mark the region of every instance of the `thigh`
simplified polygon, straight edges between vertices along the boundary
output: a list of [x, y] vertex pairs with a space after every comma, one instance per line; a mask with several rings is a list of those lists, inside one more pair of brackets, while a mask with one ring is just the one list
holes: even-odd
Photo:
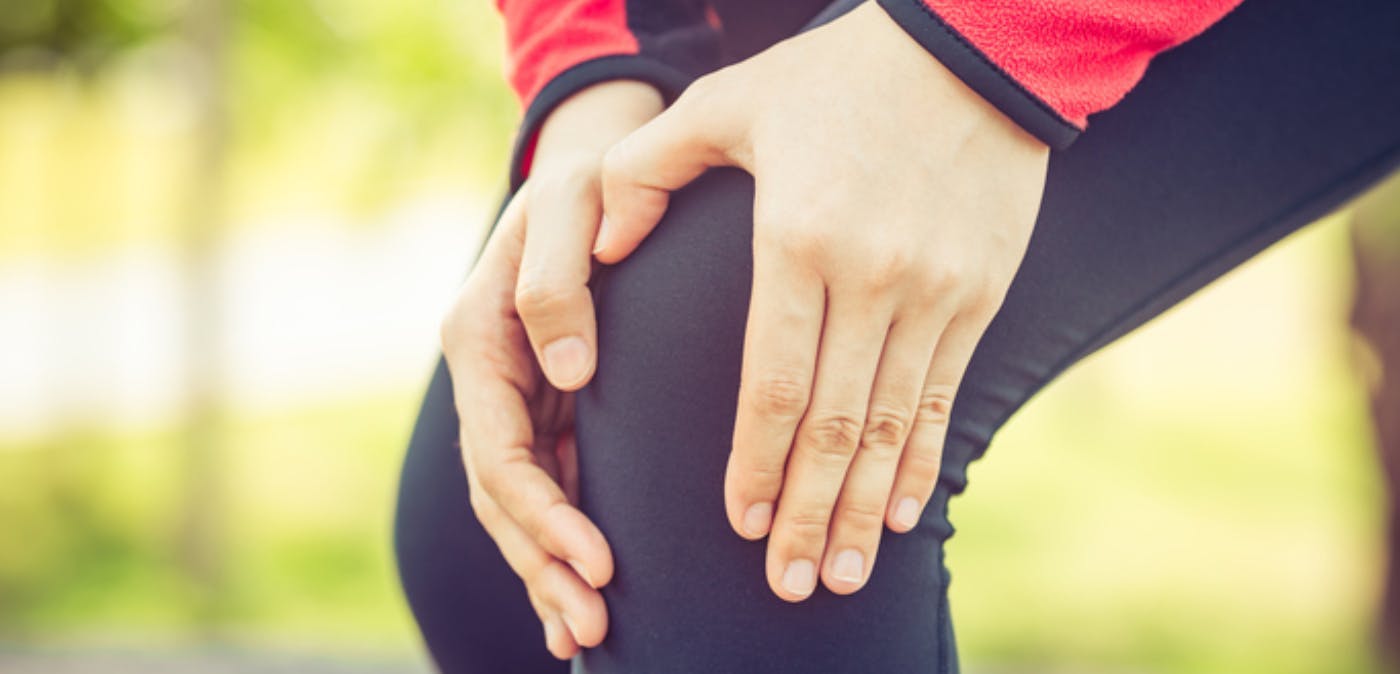
[[1268, 246], [1333, 209], [1387, 175], [1400, 161], [1400, 3], [1384, 0], [1345, 0], [1320, 4], [1307, 0], [1248, 1], [1201, 37], [1157, 59], [1140, 85], [1118, 106], [1093, 118], [1088, 132], [1069, 150], [1052, 155], [1043, 205], [1027, 255], [1003, 307], [980, 344], [959, 393], [944, 465], [950, 490], [965, 486], [965, 466], [983, 452], [996, 429], [1037, 391], [1072, 364], [1157, 315]]

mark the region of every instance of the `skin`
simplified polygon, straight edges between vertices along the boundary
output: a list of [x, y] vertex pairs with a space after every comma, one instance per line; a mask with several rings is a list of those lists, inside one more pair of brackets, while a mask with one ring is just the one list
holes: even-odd
[[[598, 589], [611, 577], [612, 559], [602, 535], [567, 499], [576, 482], [569, 396], [591, 378], [596, 358], [596, 330], [587, 285], [590, 252], [602, 264], [624, 260], [659, 222], [672, 193], [712, 166], [737, 166], [755, 175], [754, 278], [733, 447], [724, 485], [729, 524], [745, 539], [768, 537], [766, 575], [773, 592], [787, 601], [802, 601], [821, 583], [837, 594], [855, 593], [868, 580], [883, 530], [911, 531], [935, 488], [952, 403], [972, 352], [999, 307], [1025, 252], [1043, 189], [1048, 150], [962, 84], [870, 2], [848, 15], [695, 82], [665, 113], [652, 112], [630, 129], [610, 140], [595, 173], [584, 169], [589, 152], [558, 151], [577, 161], [548, 161], [543, 133], [527, 195], [516, 197], [444, 326], [443, 339], [463, 421], [463, 449], [477, 513], [527, 587], [545, 626], [551, 652], [562, 658], [602, 640], [607, 618]], [[581, 135], [557, 145], [597, 147], [599, 123], [618, 111], [607, 111], [580, 128], [559, 122], [557, 138], [575, 127]]]
[[[607, 631], [607, 612], [599, 590], [613, 574], [612, 554], [600, 531], [577, 508], [577, 468], [572, 395], [592, 375], [596, 354], [593, 308], [585, 286], [591, 271], [590, 251], [601, 217], [600, 160], [610, 145], [662, 111], [661, 96], [647, 84], [619, 81], [592, 86], [560, 104], [540, 130], [530, 178], [507, 206], [491, 238], [441, 325], [442, 347], [453, 379], [455, 403], [461, 423], [461, 445], [474, 513], [497, 544], [510, 567], [524, 581], [531, 602], [542, 623], [547, 649], [559, 659], [571, 658], [581, 646], [598, 645]], [[552, 376], [546, 380], [538, 363], [547, 363]]]

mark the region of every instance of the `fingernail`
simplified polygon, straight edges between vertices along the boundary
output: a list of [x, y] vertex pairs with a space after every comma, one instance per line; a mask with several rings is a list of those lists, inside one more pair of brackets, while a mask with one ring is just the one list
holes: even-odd
[[746, 534], [755, 538], [765, 535], [770, 527], [772, 515], [772, 504], [765, 502], [751, 505], [744, 514], [742, 525]]
[[579, 562], [573, 559], [568, 559], [567, 562], [582, 579], [591, 587], [597, 589], [597, 585], [593, 581], [586, 568]]
[[894, 514], [895, 522], [906, 528], [913, 528], [918, 522], [920, 507], [919, 503], [914, 497], [906, 497], [899, 501]]
[[853, 583], [859, 583], [863, 579], [864, 565], [863, 553], [855, 549], [846, 549], [837, 554], [832, 567], [832, 573], [834, 578], [841, 581]]
[[790, 562], [785, 571], [782, 580], [782, 587], [793, 595], [806, 596], [814, 590], [816, 580], [814, 563], [810, 560], [804, 559], [798, 559]]
[[557, 629], [552, 620], [545, 620], [543, 624], [547, 649], [552, 646], [552, 643], [555, 639], [555, 633]]
[[609, 221], [605, 215], [601, 217], [599, 228], [595, 240], [595, 244], [592, 251], [593, 254], [597, 254], [603, 250], [605, 241], [605, 237], [609, 230]]
[[584, 376], [587, 366], [587, 346], [582, 339], [576, 336], [569, 336], [555, 340], [544, 347], [543, 351], [544, 365], [553, 380], [563, 385], [574, 384]]

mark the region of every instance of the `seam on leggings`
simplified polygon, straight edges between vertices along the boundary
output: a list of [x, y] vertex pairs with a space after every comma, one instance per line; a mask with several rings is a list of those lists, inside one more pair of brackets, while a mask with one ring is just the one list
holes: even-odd
[[[1100, 343], [1106, 336], [1127, 323], [1162, 296], [1191, 277], [1209, 268], [1219, 260], [1255, 238], [1286, 222], [1290, 214], [1305, 212], [1309, 204], [1327, 200], [1341, 187], [1379, 170], [1373, 183], [1384, 178], [1400, 164], [1400, 145], [1393, 145], [1361, 163], [1342, 180], [1338, 180], [1300, 200], [1273, 217], [1265, 219], [1262, 225], [1253, 229], [1179, 274], [1110, 321], [1083, 341], [1081, 346], [1055, 363], [1045, 376], [1038, 379], [1025, 395], [1017, 399], [991, 427], [999, 430], [1026, 402], [1069, 367], [1106, 344]], [[1342, 201], [1365, 192], [1363, 188], [1339, 199], [1338, 203], [1328, 207], [1329, 211], [1341, 205]], [[1298, 229], [1311, 223], [1304, 223], [1293, 229]], [[1312, 218], [1322, 217], [1326, 212]]]

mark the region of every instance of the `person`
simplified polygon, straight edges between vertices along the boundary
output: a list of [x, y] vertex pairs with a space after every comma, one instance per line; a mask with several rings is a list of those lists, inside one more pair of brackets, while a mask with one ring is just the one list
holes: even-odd
[[[444, 672], [957, 672], [943, 545], [953, 532], [947, 507], [999, 426], [1056, 375], [1387, 175], [1400, 158], [1400, 4], [1383, 0], [1191, 0], [866, 1], [503, 0], [511, 82], [526, 105], [510, 172], [511, 195], [442, 328], [445, 359], [431, 382], [404, 464], [395, 540], [403, 586], [433, 658]], [[1071, 488], [1074, 475], [1047, 475]]]

